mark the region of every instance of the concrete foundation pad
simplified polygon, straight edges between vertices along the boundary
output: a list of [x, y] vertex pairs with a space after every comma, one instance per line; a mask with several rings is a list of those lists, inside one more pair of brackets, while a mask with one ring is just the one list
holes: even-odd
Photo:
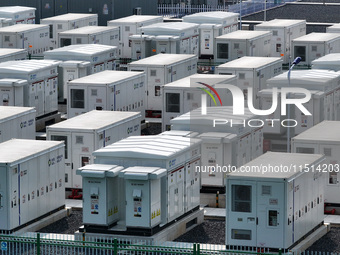
[[312, 233], [309, 235], [302, 241], [290, 250], [294, 254], [298, 254], [304, 251], [309, 248], [312, 244], [318, 240], [327, 233], [330, 229], [330, 225], [328, 224], [326, 224], [322, 225]]
[[[151, 244], [161, 244], [167, 241], [171, 241], [177, 238], [185, 233], [194, 227], [202, 223], [204, 219], [204, 209], [200, 207], [200, 209], [190, 214], [174, 223], [163, 230], [159, 232], [152, 236], [147, 237], [143, 236], [130, 235], [124, 234], [124, 231], [122, 231], [122, 234], [105, 234], [86, 232], [85, 234], [85, 238], [89, 238], [91, 241], [106, 240], [110, 240], [116, 238], [119, 240], [129, 241], [133, 244], [144, 242]], [[78, 231], [75, 234], [75, 240], [83, 240], [83, 233]], [[193, 224], [187, 224], [191, 222], [196, 222]]]
[[[200, 193], [200, 203], [206, 205], [210, 206], [208, 207], [212, 207], [216, 208], [216, 194], [212, 193]], [[226, 206], [226, 198], [225, 194], [219, 194], [218, 199], [218, 207], [221, 208], [225, 208]]]

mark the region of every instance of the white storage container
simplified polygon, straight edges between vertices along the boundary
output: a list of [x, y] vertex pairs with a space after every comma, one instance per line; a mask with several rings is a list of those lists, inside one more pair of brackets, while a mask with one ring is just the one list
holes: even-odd
[[[142, 27], [138, 29], [137, 34], [154, 35], [154, 36], [163, 35], [169, 35], [178, 36], [180, 40], [179, 45], [179, 54], [191, 54], [198, 55], [199, 51], [199, 29], [198, 31], [199, 24], [182, 22], [166, 22], [162, 23], [158, 23]], [[155, 53], [160, 53], [159, 51]]]
[[68, 31], [59, 32], [57, 36], [57, 47], [63, 47], [71, 45], [80, 44], [99, 44], [113, 46], [119, 46], [119, 27], [115, 27], [111, 26], [110, 27], [102, 26], [85, 26], [76, 29], [66, 30]]
[[263, 22], [260, 24], [254, 26], [254, 30], [261, 31], [272, 31], [271, 50], [271, 57], [281, 57], [285, 65], [293, 60], [288, 58], [290, 58], [292, 54], [291, 49], [291, 41], [296, 38], [306, 35], [306, 20], [282, 19], [275, 19]]
[[56, 48], [57, 46], [57, 37], [59, 32], [65, 31], [78, 28], [80, 27], [89, 26], [97, 26], [98, 24], [98, 14], [75, 13], [66, 13], [68, 14], [64, 14], [51, 17], [43, 19], [40, 20], [40, 24], [46, 24], [50, 26], [50, 49]]
[[92, 110], [124, 111], [141, 112], [143, 121], [145, 118], [145, 107], [146, 101], [145, 88], [145, 74], [140, 72], [124, 71], [111, 71], [108, 70], [101, 72], [73, 80], [68, 83], [68, 97], [67, 112], [68, 118], [70, 118]]
[[180, 42], [181, 40], [179, 36], [175, 36], [159, 35], [160, 36], [156, 36], [152, 39], [155, 43], [156, 51], [152, 51], [153, 55], [158, 53], [162, 53], [162, 54], [166, 53], [171, 54], [180, 54]]
[[208, 88], [200, 83], [204, 83], [214, 88], [218, 94], [224, 106], [232, 104], [232, 99], [230, 91], [223, 86], [226, 84], [236, 85], [236, 75], [225, 75], [203, 74], [194, 74], [167, 84], [163, 86], [163, 103], [162, 126], [162, 131], [170, 130], [170, 120], [174, 118], [202, 106], [202, 93], [202, 89], [205, 89], [211, 92], [214, 97], [214, 101], [211, 97], [207, 97], [207, 106], [221, 105], [217, 96], [217, 95]]
[[340, 33], [340, 24], [333, 24], [333, 25], [326, 27], [326, 33]]
[[162, 189], [161, 191], [162, 183], [166, 182], [167, 170], [168, 169], [156, 167], [143, 167], [138, 166], [127, 168], [120, 172], [119, 176], [124, 179], [126, 190], [125, 188], [126, 204], [126, 228], [151, 228], [157, 226], [161, 223], [161, 210], [165, 205], [165, 201], [161, 199]]
[[47, 140], [56, 140], [65, 142], [65, 188], [81, 189], [82, 187], [81, 177], [76, 175], [76, 169], [77, 169], [93, 162], [92, 152], [129, 136], [134, 135], [140, 135], [141, 128], [140, 130], [141, 117], [140, 113], [134, 112], [93, 111], [80, 115], [47, 127]]
[[292, 50], [293, 60], [297, 57], [301, 57], [301, 61], [299, 65], [311, 65], [312, 61], [316, 59], [326, 55], [330, 53], [340, 53], [340, 34], [334, 33], [316, 33], [315, 32], [296, 38], [292, 40]]
[[125, 187], [123, 182], [119, 180], [118, 174], [124, 167], [113, 165], [92, 164], [77, 169], [77, 174], [82, 176], [83, 182], [83, 225], [98, 225], [110, 227], [117, 222], [120, 218], [124, 217], [125, 197], [124, 198], [125, 191]]
[[[156, 224], [167, 224], [186, 213], [199, 208], [199, 200], [200, 180], [199, 173], [195, 171], [196, 167], [200, 165], [200, 139], [185, 137], [161, 135], [151, 135], [149, 136], [134, 136], [127, 138], [94, 152], [95, 164], [111, 164], [123, 166], [124, 168], [135, 167], [133, 171], [137, 177], [137, 172], [146, 183], [148, 178], [152, 183], [151, 176], [147, 173], [154, 172], [149, 167], [165, 169], [167, 177], [161, 180], [160, 189], [153, 194], [148, 190], [141, 192], [141, 186], [135, 186], [136, 191], [132, 192], [130, 186], [126, 184], [126, 199], [130, 205], [127, 207], [125, 219], [138, 228], [152, 228]], [[151, 218], [151, 222], [145, 222], [144, 214], [151, 214], [155, 211], [156, 213], [155, 217]], [[136, 214], [137, 207], [141, 207], [141, 217], [137, 216], [131, 216], [131, 214]], [[135, 209], [131, 204], [133, 197], [136, 197]], [[161, 209], [158, 205], [150, 203], [154, 201], [158, 202], [161, 201]], [[147, 166], [149, 170], [142, 170]], [[153, 209], [155, 205], [158, 209]], [[123, 174], [128, 176], [128, 173]]]
[[249, 57], [245, 56], [218, 66], [217, 66], [214, 73], [229, 75], [237, 75], [237, 86], [243, 90], [244, 94], [248, 96], [247, 90], [250, 86], [253, 90], [253, 104], [256, 109], [259, 109], [261, 102], [260, 98], [258, 96], [258, 92], [266, 88], [266, 83], [267, 79], [271, 78], [277, 75], [282, 73], [282, 62], [281, 58], [273, 57]]
[[193, 74], [197, 72], [197, 56], [193, 55], [185, 54], [157, 54], [157, 55], [129, 63], [128, 68], [129, 71], [140, 71], [145, 72], [146, 76], [146, 83], [145, 90], [147, 97], [146, 96], [145, 109], [149, 112], [146, 114], [146, 118], [155, 116], [160, 117], [163, 107], [162, 101], [161, 86], [165, 84], [169, 83]]
[[300, 134], [292, 138], [292, 152], [315, 154], [324, 154], [326, 159], [321, 169], [327, 176], [327, 181], [325, 184], [325, 202], [330, 203], [339, 204], [340, 202], [339, 194], [340, 188], [339, 180], [340, 178], [339, 163], [340, 147], [340, 139], [339, 135], [340, 121], [323, 121]]
[[[36, 116], [39, 118], [48, 114], [56, 113], [58, 110], [57, 94], [58, 76], [57, 68], [59, 64], [59, 61], [47, 60], [22, 60], [20, 61], [9, 61], [0, 64], [0, 78], [13, 78], [26, 80], [28, 84], [26, 87], [24, 84], [23, 98], [24, 106], [36, 108]], [[23, 84], [21, 80], [17, 85]]]
[[96, 44], [83, 44], [81, 45], [73, 45], [67, 46], [49, 51], [44, 52], [44, 58], [47, 59], [60, 60], [65, 62], [60, 65], [60, 67], [58, 71], [59, 75], [58, 92], [58, 99], [60, 102], [64, 101], [67, 97], [67, 82], [71, 80], [105, 70], [116, 70], [116, 58], [117, 48], [116, 46], [112, 46]]
[[[242, 165], [257, 157], [263, 153], [263, 130], [258, 116], [254, 115], [246, 108], [245, 115], [233, 115], [232, 107], [228, 106], [220, 106], [218, 107], [207, 107], [207, 115], [201, 115], [201, 109], [197, 109], [182, 115], [171, 120], [172, 127], [170, 129], [197, 132], [201, 135], [197, 136], [202, 139], [202, 150], [201, 163], [202, 169], [201, 173], [202, 181], [202, 186], [217, 187], [224, 188], [224, 174], [231, 169]], [[222, 168], [223, 172], [213, 172], [211, 167], [218, 169]], [[214, 120], [219, 120], [214, 124]]]
[[43, 52], [48, 50], [50, 42], [49, 41], [49, 25], [27, 24], [18, 24], [12, 26], [4, 27], [0, 28], [0, 48], [12, 48], [27, 49], [29, 54], [33, 56], [43, 56]]
[[25, 106], [24, 102], [26, 101], [25, 98], [25, 94], [27, 94], [28, 88], [28, 84], [27, 80], [15, 79], [0, 79], [0, 105], [3, 106], [21, 106], [21, 107]]
[[35, 112], [34, 108], [24, 107], [0, 106], [0, 143], [14, 138], [27, 139], [35, 139]]
[[[290, 87], [308, 89], [312, 94], [312, 99], [303, 106], [313, 115], [309, 116], [305, 115], [295, 106], [291, 108], [291, 117], [297, 121], [297, 127], [291, 128], [296, 134], [300, 133], [323, 120], [336, 120], [340, 112], [339, 95], [340, 73], [335, 72], [333, 71], [312, 69], [314, 70], [294, 70], [291, 72]], [[288, 87], [287, 72], [286, 72], [267, 80], [267, 84], [269, 88], [278, 87], [276, 88]], [[260, 97], [263, 98], [262, 103], [262, 109], [269, 109], [272, 104], [272, 93], [271, 89], [260, 91]], [[264, 129], [264, 133], [268, 133], [283, 134], [287, 129], [278, 123], [272, 127], [271, 121], [268, 121]], [[278, 105], [275, 112], [267, 117], [270, 119], [279, 119], [281, 122], [286, 116], [281, 115], [281, 102], [279, 94]], [[295, 98], [301, 98], [301, 95], [294, 95]]]
[[216, 37], [216, 47], [214, 47], [215, 55], [215, 62], [224, 62], [236, 59], [244, 56], [248, 56], [269, 57], [271, 53], [271, 41], [272, 33], [268, 31], [250, 31], [241, 30]]
[[0, 27], [6, 27], [12, 25], [13, 25], [14, 22], [13, 21], [11, 18], [1, 18], [0, 16]]
[[189, 15], [187, 15], [182, 18], [183, 22], [187, 22], [201, 24], [214, 24], [221, 25], [222, 27], [222, 34], [225, 34], [238, 30], [238, 22], [239, 14], [237, 13], [227, 12], [217, 11], [213, 11], [211, 12], [201, 12]]
[[4, 7], [0, 7], [0, 17], [3, 18], [11, 18], [14, 24], [35, 24], [35, 14], [36, 8], [32, 7], [20, 6], [2, 6]]
[[118, 26], [120, 29], [120, 37], [119, 35], [120, 40], [119, 51], [118, 56], [121, 58], [131, 58], [131, 47], [129, 41], [129, 36], [137, 34], [139, 34], [137, 31], [138, 28], [156, 23], [163, 22], [163, 17], [161, 16], [145, 15], [131, 15], [133, 16], [129, 16], [114, 20], [108, 21], [107, 25], [110, 26]]
[[324, 219], [324, 194], [325, 174], [321, 172], [312, 172], [311, 168], [316, 168], [324, 163], [324, 156], [319, 154], [313, 155], [294, 153], [280, 153], [268, 152], [243, 166], [236, 171], [227, 175], [226, 184], [226, 210], [227, 214], [226, 221], [226, 246], [239, 246], [284, 249], [289, 249], [306, 236], [311, 231], [323, 223]]
[[132, 35], [130, 36], [129, 37], [129, 41], [131, 41], [131, 59], [136, 60], [142, 59], [143, 58], [148, 57], [152, 55], [151, 50], [152, 46], [151, 46], [153, 42], [152, 43], [153, 36], [143, 35]]
[[331, 53], [316, 59], [311, 62], [311, 68], [314, 69], [321, 69], [332, 70], [337, 72], [340, 71], [340, 53]]
[[13, 139], [0, 144], [0, 172], [1, 176], [0, 181], [0, 219], [0, 230], [15, 230], [34, 222], [41, 217], [48, 216], [52, 213], [60, 209], [64, 208], [65, 202], [64, 171], [64, 146], [62, 142], [50, 141], [43, 141], [19, 139]]
[[27, 49], [23, 49], [5, 48], [0, 48], [0, 62], [2, 62], [14, 60], [23, 60], [27, 58]]

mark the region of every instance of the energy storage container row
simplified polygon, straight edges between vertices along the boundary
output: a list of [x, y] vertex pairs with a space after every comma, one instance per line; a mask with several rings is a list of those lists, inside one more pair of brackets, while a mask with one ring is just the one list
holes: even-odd
[[[200, 140], [196, 139], [163, 135], [159, 136], [137, 136], [130, 137], [94, 152], [95, 164], [87, 166], [78, 170], [78, 174], [82, 175], [84, 179], [84, 188], [83, 192], [85, 201], [92, 201], [84, 204], [84, 214], [83, 219], [85, 225], [101, 225], [108, 226], [118, 221], [125, 221], [128, 229], [134, 228], [151, 229], [157, 226], [169, 223], [199, 206], [199, 195], [200, 185], [199, 175], [194, 168], [200, 164]], [[110, 185], [107, 177], [111, 177], [111, 179], [117, 185]], [[113, 192], [118, 186], [121, 192]], [[117, 181], [112, 178], [119, 178]], [[107, 176], [103, 181], [104, 176]], [[107, 183], [105, 188], [104, 183]]]
[[297, 153], [281, 153], [267, 152], [267, 153], [246, 164], [236, 171], [227, 175], [226, 225], [226, 246], [232, 246], [259, 247], [281, 249], [289, 249], [315, 228], [322, 224], [324, 219], [324, 196], [325, 174], [321, 172], [313, 172], [310, 168], [316, 168], [324, 162], [324, 156], [319, 154], [312, 155]]
[[145, 72], [146, 76], [145, 88], [146, 96], [145, 108], [147, 112], [146, 117], [161, 117], [163, 106], [162, 101], [161, 86], [165, 84], [169, 83], [193, 74], [197, 72], [197, 56], [188, 54], [157, 54], [157, 55], [129, 63], [128, 68], [129, 71], [138, 71]]
[[35, 116], [36, 116], [34, 108], [24, 107], [0, 106], [0, 143], [14, 138], [27, 139], [35, 139]]
[[[221, 75], [199, 74], [194, 74], [167, 84], [162, 87], [163, 93], [162, 92], [163, 102], [162, 127], [162, 131], [170, 130], [170, 120], [174, 118], [202, 106], [202, 91], [209, 91], [213, 96], [213, 98], [210, 97], [206, 100], [207, 106], [220, 105], [219, 99], [216, 97], [219, 96], [221, 101], [226, 105], [231, 100], [231, 96], [225, 85], [229, 84], [236, 85], [236, 75]], [[216, 90], [216, 94], [212, 91], [212, 90]], [[212, 86], [212, 89], [208, 88]]]
[[57, 47], [61, 47], [78, 44], [100, 44], [114, 46], [119, 46], [119, 27], [115, 27], [111, 26], [110, 27], [102, 26], [86, 26], [70, 30], [59, 32], [57, 36]]
[[27, 24], [18, 24], [12, 26], [4, 27], [0, 28], [0, 48], [10, 48], [27, 49], [29, 54], [33, 56], [43, 56], [43, 52], [48, 50], [50, 41], [49, 36], [49, 25]]
[[163, 17], [159, 16], [147, 15], [134, 15], [126, 17], [109, 21], [108, 20], [107, 26], [118, 26], [120, 31], [119, 42], [118, 57], [123, 58], [131, 58], [131, 47], [129, 39], [129, 36], [138, 34], [137, 29], [141, 27], [151, 25], [151, 24], [163, 22]]
[[57, 124], [51, 125], [46, 128], [47, 136], [47, 140], [51, 140], [64, 141], [65, 145], [65, 187], [73, 189], [82, 189], [82, 182], [81, 177], [76, 175], [76, 170], [81, 167], [93, 163], [94, 157], [92, 156], [92, 152], [129, 136], [136, 135], [140, 135], [141, 114], [137, 112], [97, 111], [94, 110], [78, 116], [70, 118]]
[[175, 118], [170, 121], [172, 125], [171, 130], [190, 131], [199, 133], [198, 138], [202, 139], [202, 153], [201, 160], [202, 164], [200, 170], [202, 187], [210, 187], [225, 188], [225, 174], [236, 168], [263, 154], [262, 146], [263, 142], [263, 129], [257, 115], [252, 114], [246, 107], [244, 115], [233, 115], [232, 107], [228, 106], [219, 106], [217, 107], [207, 107], [207, 115], [202, 115], [200, 108], [187, 113]]
[[306, 35], [306, 20], [280, 19], [273, 19], [254, 26], [254, 30], [259, 31], [268, 31], [272, 32], [271, 51], [270, 57], [280, 57], [283, 61], [284, 65], [292, 61], [290, 58], [292, 54], [291, 45], [292, 40], [302, 36]]
[[327, 203], [340, 204], [339, 194], [340, 188], [339, 178], [340, 180], [339, 161], [340, 149], [339, 144], [340, 146], [339, 132], [338, 132], [340, 125], [340, 121], [323, 121], [296, 136], [292, 138], [292, 151], [297, 153], [320, 154], [324, 154], [326, 159], [324, 163], [319, 169], [315, 169], [315, 171], [321, 171], [325, 172], [327, 180], [325, 184], [325, 202]]
[[59, 73], [58, 94], [58, 102], [64, 102], [67, 98], [67, 82], [88, 75], [98, 72], [106, 70], [115, 70], [116, 66], [115, 59], [116, 61], [117, 46], [112, 46], [97, 44], [83, 44], [81, 45], [72, 45], [44, 52], [44, 59], [59, 60], [64, 62], [60, 64], [58, 72]]
[[[266, 88], [266, 81], [271, 78], [282, 73], [282, 59], [275, 57], [251, 57], [245, 56], [238, 59], [233, 60], [221, 65], [217, 66], [215, 70], [215, 73], [226, 75], [237, 75], [237, 85], [243, 92], [245, 96], [245, 101], [248, 97], [248, 88], [252, 88], [252, 93], [253, 105], [257, 110], [261, 105], [261, 101], [258, 95], [258, 92]], [[249, 105], [245, 102], [245, 106]]]
[[68, 82], [68, 97], [67, 112], [68, 118], [70, 118], [92, 110], [127, 111], [140, 111], [142, 114], [142, 120], [145, 119], [146, 96], [145, 95], [145, 74], [140, 72], [126, 71], [111, 71], [107, 70], [102, 72], [97, 73], [77, 79]]
[[[58, 70], [59, 61], [45, 60], [22, 60], [20, 61], [9, 61], [0, 64], [0, 78], [3, 78], [1, 88], [2, 92], [6, 87], [8, 93], [1, 92], [4, 100], [8, 102], [8, 105], [16, 105], [36, 108], [36, 116], [39, 117], [58, 111], [57, 95], [58, 75], [57, 68]], [[12, 79], [22, 79], [16, 81]]]
[[87, 26], [97, 26], [98, 24], [98, 14], [74, 13], [68, 13], [66, 14], [60, 15], [43, 19], [40, 20], [40, 24], [45, 24], [50, 26], [50, 49], [53, 49], [57, 47], [57, 37], [60, 32]]
[[1, 216], [0, 227], [1, 230], [15, 230], [26, 225], [40, 217], [62, 208], [65, 204], [64, 167], [64, 146], [62, 142], [50, 141], [44, 141], [17, 139], [13, 139], [0, 144], [0, 176], [0, 218]]
[[3, 6], [5, 7], [0, 7], [0, 18], [10, 18], [14, 24], [34, 24], [35, 22], [35, 14], [36, 8], [23, 6]]
[[[293, 129], [296, 135], [324, 120], [337, 120], [340, 116], [340, 111], [339, 107], [340, 103], [340, 91], [339, 87], [340, 81], [340, 74], [333, 71], [312, 69], [314, 70], [296, 70], [291, 72], [290, 85], [291, 88], [300, 88], [307, 89], [311, 94], [311, 99], [303, 104], [303, 107], [312, 114], [308, 116], [295, 106], [291, 106], [291, 113], [296, 121], [296, 125]], [[269, 120], [265, 126], [264, 133], [279, 134], [283, 134], [287, 129], [278, 123], [284, 120], [285, 116], [281, 114], [282, 110], [281, 108], [280, 89], [276, 95], [273, 95], [273, 88], [277, 88], [282, 89], [287, 87], [287, 73], [284, 73], [267, 80], [267, 84], [270, 89], [261, 90], [260, 95], [262, 99], [262, 109], [268, 109], [272, 106], [273, 96], [278, 97], [277, 102], [278, 102], [276, 110], [271, 114], [267, 116]], [[304, 98], [303, 92], [299, 92], [295, 93], [290, 93], [293, 98]], [[271, 119], [277, 119], [277, 125], [274, 125], [271, 121]]]

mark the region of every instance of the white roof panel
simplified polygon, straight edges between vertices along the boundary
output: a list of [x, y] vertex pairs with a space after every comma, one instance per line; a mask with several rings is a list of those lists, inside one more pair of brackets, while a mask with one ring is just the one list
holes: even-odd
[[8, 13], [14, 14], [15, 13], [21, 12], [34, 11], [37, 9], [33, 7], [19, 6], [3, 6], [5, 7], [0, 7], [0, 15]]
[[74, 35], [86, 35], [98, 33], [110, 31], [114, 30], [118, 30], [118, 27], [108, 26], [85, 26], [75, 29], [73, 29], [65, 31], [59, 32], [59, 36]]
[[4, 74], [5, 73], [29, 73], [39, 71], [43, 69], [45, 69], [55, 67], [60, 63], [59, 61], [51, 60], [19, 60], [17, 61], [9, 61], [1, 63], [0, 64], [0, 73]]
[[0, 29], [0, 33], [16, 33], [25, 32], [33, 30], [49, 29], [49, 27], [48, 25], [38, 24], [16, 24], [14, 25], [5, 27], [1, 27]]
[[15, 118], [18, 116], [25, 115], [29, 113], [36, 113], [35, 108], [31, 107], [26, 107], [8, 106], [0, 106], [0, 123], [9, 119]]
[[340, 39], [340, 33], [318, 33], [314, 32], [294, 39], [293, 38], [292, 42], [325, 42], [330, 41], [336, 39]]
[[340, 142], [340, 121], [324, 121], [310, 128], [298, 135], [293, 138], [294, 141], [311, 141], [309, 142], [317, 141], [321, 141], [329, 143], [338, 142]]
[[263, 23], [256, 25], [256, 27], [271, 27], [275, 28], [280, 27], [290, 27], [298, 25], [302, 23], [306, 24], [306, 21], [304, 20], [285, 19], [274, 19], [272, 20], [263, 22]]
[[225, 34], [217, 37], [215, 38], [221, 40], [225, 39], [229, 40], [230, 39], [238, 40], [236, 39], [242, 40], [253, 39], [259, 37], [261, 37], [267, 35], [271, 35], [271, 32], [269, 31], [256, 31], [238, 30], [227, 34]]
[[0, 163], [15, 163], [16, 161], [23, 160], [26, 158], [42, 152], [55, 147], [63, 147], [65, 142], [55, 141], [44, 141], [40, 140], [20, 139], [13, 139], [2, 143], [0, 143]]
[[79, 13], [66, 13], [68, 14], [64, 14], [55, 16], [42, 19], [41, 21], [70, 21], [87, 18], [92, 17], [97, 17], [97, 14], [93, 14]]
[[0, 48], [0, 57], [2, 57], [12, 55], [24, 53], [27, 53], [27, 50], [26, 49], [22, 49], [8, 48]]
[[119, 125], [120, 123], [134, 119], [141, 116], [139, 112], [131, 112], [109, 111], [98, 111], [94, 110], [74, 117], [47, 127], [47, 130], [51, 130], [56, 131], [62, 129], [70, 130], [74, 129], [79, 130], [96, 130], [115, 124]]
[[224, 20], [236, 17], [240, 16], [239, 15], [238, 13], [227, 12], [219, 11], [214, 11], [210, 12], [201, 12], [189, 15], [187, 15], [182, 18], [184, 22], [188, 22], [205, 23], [222, 23]]
[[147, 65], [152, 66], [162, 66], [174, 64], [178, 62], [179, 62], [196, 58], [197, 60], [197, 56], [192, 54], [158, 54], [153, 56], [152, 56], [136, 61], [134, 61], [128, 64], [128, 66], [138, 66], [143, 65], [143, 66]]
[[280, 62], [282, 63], [283, 62], [281, 58], [277, 57], [259, 57], [249, 56], [245, 56], [240, 58], [239, 58], [217, 66], [217, 68], [221, 68], [240, 69], [249, 69], [258, 68]]
[[165, 33], [167, 31], [182, 31], [182, 30], [198, 28], [199, 26], [200, 25], [195, 23], [181, 22], [164, 22], [160, 23], [157, 23], [142, 27], [142, 31], [146, 34], [150, 31], [160, 30]]
[[[232, 172], [227, 175], [227, 178], [232, 177], [233, 179], [239, 177], [243, 179], [248, 177], [253, 178], [264, 178], [287, 179], [299, 174], [299, 166], [305, 166], [305, 164], [312, 165], [319, 163], [324, 159], [324, 156], [319, 154], [288, 153], [272, 152], [268, 152], [241, 166], [244, 168], [249, 167], [249, 169], [255, 169], [255, 171], [241, 171], [239, 167], [235, 172]], [[282, 166], [286, 167], [287, 171], [271, 171], [263, 172], [264, 166], [269, 166], [276, 167], [280, 168]], [[258, 171], [254, 168], [257, 167]], [[290, 167], [295, 166], [297, 167]]]
[[336, 66], [340, 65], [340, 53], [331, 53], [316, 59], [311, 62], [313, 64], [311, 65], [318, 64], [325, 64], [338, 65]]
[[83, 44], [79, 45], [71, 45], [51, 50], [43, 52], [45, 56], [54, 57], [62, 57], [63, 55], [70, 56], [68, 55], [77, 56], [91, 56], [112, 51], [118, 48], [116, 46], [112, 46], [99, 44]]
[[164, 19], [163, 18], [162, 16], [150, 15], [132, 15], [130, 16], [129, 16], [113, 20], [108, 21], [108, 23], [138, 23], [148, 21], [156, 20], [160, 19]]

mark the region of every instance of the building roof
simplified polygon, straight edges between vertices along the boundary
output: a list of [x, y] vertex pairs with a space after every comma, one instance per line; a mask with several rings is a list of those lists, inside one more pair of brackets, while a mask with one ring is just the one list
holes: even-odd
[[160, 23], [157, 23], [146, 26], [144, 26], [141, 28], [143, 32], [147, 34], [150, 31], [154, 31], [158, 30], [162, 31], [163, 34], [167, 32], [168, 31], [180, 31], [190, 29], [198, 28], [199, 26], [199, 24], [186, 22], [164, 22]]
[[47, 127], [47, 131], [54, 130], [52, 131], [61, 130], [84, 130], [82, 131], [91, 130], [96, 130], [104, 128], [108, 126], [115, 125], [119, 125], [126, 122], [137, 118], [141, 116], [140, 112], [131, 112], [109, 111], [102, 111], [92, 110], [92, 111], [79, 115], [58, 123], [48, 126]]
[[4, 57], [12, 55], [20, 54], [24, 53], [27, 54], [27, 50], [26, 49], [22, 49], [8, 48], [0, 48], [0, 57]]
[[324, 121], [310, 128], [298, 135], [293, 138], [292, 138], [294, 142], [297, 141], [308, 141], [312, 142], [317, 141], [319, 142], [336, 143], [340, 142], [340, 121]]
[[59, 61], [51, 60], [19, 60], [17, 61], [9, 61], [1, 63], [0, 64], [0, 73], [4, 74], [5, 73], [14, 73], [27, 74], [38, 71], [48, 68], [55, 67], [60, 63]]
[[283, 62], [281, 58], [277, 57], [261, 57], [250, 56], [246, 56], [239, 58], [225, 63], [216, 67], [219, 68], [242, 69], [259, 68], [263, 67], [264, 66], [269, 65], [280, 62], [282, 63]]
[[325, 42], [330, 41], [336, 39], [340, 40], [340, 33], [319, 33], [313, 32], [297, 38], [293, 39], [292, 42]]
[[149, 136], [131, 136], [93, 152], [93, 156], [104, 156], [124, 158], [132, 158], [155, 159], [167, 159], [176, 155], [183, 153], [183, 151], [189, 149], [191, 146], [200, 144], [201, 141], [198, 139], [178, 136], [158, 135], [151, 135]]
[[184, 22], [206, 23], [210, 23], [223, 24], [223, 20], [224, 21], [231, 18], [238, 18], [239, 14], [237, 13], [230, 12], [216, 11], [213, 11], [209, 12], [202, 12], [196, 13], [189, 15], [187, 15], [182, 18]]
[[40, 24], [16, 24], [14, 25], [13, 25], [5, 27], [1, 27], [0, 29], [0, 33], [17, 33], [24, 32], [32, 30], [38, 30], [45, 29], [45, 28], [49, 29], [48, 25]]
[[65, 56], [63, 55], [70, 56], [68, 55], [77, 56], [91, 56], [96, 55], [102, 53], [106, 53], [112, 51], [113, 51], [118, 48], [116, 46], [112, 46], [99, 44], [83, 44], [79, 45], [71, 45], [51, 50], [43, 52], [45, 56], [56, 57], [58, 59], [62, 58], [59, 56]]
[[[226, 178], [231, 178], [235, 179], [238, 177], [242, 177], [242, 179], [250, 177], [251, 178], [262, 178], [287, 179], [299, 174], [303, 172], [304, 167], [306, 164], [311, 165], [317, 164], [321, 162], [324, 158], [324, 156], [319, 154], [288, 153], [275, 152], [268, 152], [251, 161], [239, 168], [235, 171], [228, 174]], [[279, 171], [265, 171], [265, 169], [269, 170], [269, 166], [274, 167]], [[253, 171], [244, 171], [244, 169], [253, 169]]]
[[224, 39], [229, 40], [227, 39], [242, 40], [253, 39], [267, 35], [271, 35], [271, 32], [269, 31], [258, 31], [242, 30], [239, 30], [226, 34], [216, 37], [216, 39], [222, 40]]
[[140, 60], [134, 61], [128, 64], [128, 66], [139, 66], [141, 65], [145, 66], [149, 65], [150, 66], [161, 66], [175, 64], [175, 63], [195, 58], [197, 59], [197, 56], [192, 54], [158, 54]]
[[95, 17], [99, 16], [97, 14], [83, 13], [66, 13], [68, 14], [64, 14], [55, 16], [42, 19], [41, 21], [70, 21], [87, 18], [96, 16]]
[[132, 15], [130, 16], [129, 16], [121, 18], [108, 21], [108, 24], [113, 23], [136, 23], [148, 21], [156, 20], [161, 18], [162, 19], [164, 18], [162, 16], [150, 15]]
[[0, 14], [2, 15], [8, 13], [12, 14], [20, 12], [33, 11], [34, 11], [37, 9], [33, 7], [19, 6], [3, 6], [5, 7], [0, 7]]
[[99, 33], [105, 32], [107, 31], [118, 30], [118, 27], [110, 26], [83, 26], [85, 27], [80, 27], [78, 28], [65, 31], [59, 32], [59, 36], [72, 35], [85, 35]]
[[256, 27], [266, 27], [274, 28], [281, 27], [285, 28], [286, 27], [290, 27], [295, 26], [302, 23], [306, 24], [306, 22], [305, 20], [287, 19], [274, 19], [272, 20], [263, 22], [263, 23], [256, 25]]
[[96, 73], [76, 79], [69, 81], [69, 84], [74, 85], [90, 85], [95, 84], [106, 85], [110, 85], [117, 82], [122, 82], [128, 79], [138, 78], [140, 76], [144, 76], [144, 72], [130, 71], [122, 71], [108, 70], [104, 70], [104, 71]]
[[29, 113], [36, 113], [35, 108], [31, 107], [26, 107], [8, 106], [0, 106], [0, 123], [8, 120], [11, 119], [17, 118], [17, 117], [25, 115]]
[[20, 139], [13, 139], [4, 142], [0, 144], [0, 163], [15, 163], [18, 161], [24, 160], [29, 157], [55, 147], [64, 147], [64, 142], [56, 141], [44, 141], [40, 140]]

